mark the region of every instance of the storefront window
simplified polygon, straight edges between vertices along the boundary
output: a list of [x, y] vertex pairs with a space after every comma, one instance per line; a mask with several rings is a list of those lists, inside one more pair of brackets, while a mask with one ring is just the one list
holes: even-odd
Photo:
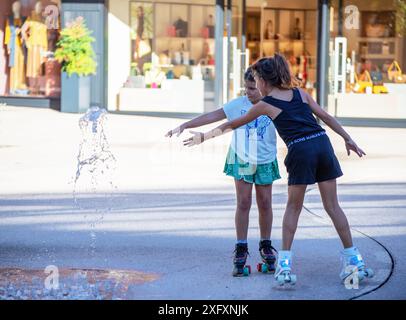
[[262, 8], [248, 8], [247, 17], [247, 47], [250, 51], [250, 63], [255, 62], [258, 58], [270, 56], [277, 52], [282, 53], [287, 58], [296, 77], [301, 80], [302, 86], [307, 89], [310, 93], [315, 93], [315, 88], [317, 64], [317, 1], [274, 1], [270, 0], [263, 3]]
[[215, 41], [214, 36], [215, 10], [214, 5], [196, 4], [192, 2], [183, 4], [167, 2], [149, 2], [131, 1], [130, 6], [131, 18], [130, 16], [132, 49], [131, 56], [131, 74], [144, 76], [146, 87], [159, 87], [163, 79], [195, 79], [212, 80], [214, 76], [214, 49]]
[[60, 1], [28, 1], [2, 0], [0, 6], [0, 11], [6, 13], [6, 16], [0, 17], [0, 22], [2, 26], [4, 47], [0, 54], [0, 60], [4, 62], [1, 67], [5, 72], [1, 72], [0, 85], [0, 94], [6, 96], [31, 97], [60, 97], [60, 66], [54, 58], [54, 54], [59, 34], [59, 15]]
[[403, 9], [396, 5], [397, 1], [379, 1], [354, 0], [350, 1], [332, 1], [332, 21], [330, 53], [330, 67], [331, 83], [329, 105], [330, 111], [339, 117], [370, 118], [406, 118], [406, 71], [406, 43], [404, 31], [399, 24], [404, 18], [406, 12], [399, 12]]
[[268, 56], [272, 55], [276, 52], [282, 53], [289, 61], [293, 72], [297, 78], [301, 80], [303, 87], [307, 87], [309, 90], [313, 88], [316, 80], [316, 27], [315, 29], [316, 14], [316, 10], [296, 10], [270, 9], [266, 8], [263, 10], [262, 27], [262, 56]]

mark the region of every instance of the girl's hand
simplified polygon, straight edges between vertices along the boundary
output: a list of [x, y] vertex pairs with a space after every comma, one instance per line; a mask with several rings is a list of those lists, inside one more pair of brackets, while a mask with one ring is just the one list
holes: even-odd
[[189, 147], [200, 144], [203, 142], [204, 142], [204, 133], [200, 132], [191, 131], [189, 132], [193, 134], [193, 137], [191, 137], [183, 141], [184, 146], [189, 146]]
[[348, 139], [350, 140], [346, 140], [345, 143], [347, 151], [347, 154], [349, 157], [351, 149], [355, 153], [360, 157], [367, 154], [361, 149], [360, 149], [352, 139]]
[[183, 124], [178, 127], [174, 129], [169, 131], [166, 133], [165, 137], [172, 137], [176, 132], [176, 136], [179, 137], [182, 132], [183, 132], [185, 128]]

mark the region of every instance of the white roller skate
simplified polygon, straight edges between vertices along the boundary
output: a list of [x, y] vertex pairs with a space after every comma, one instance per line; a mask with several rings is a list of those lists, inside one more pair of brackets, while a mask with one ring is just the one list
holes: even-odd
[[292, 274], [291, 271], [292, 251], [279, 251], [278, 256], [278, 260], [275, 273], [275, 278], [280, 286], [282, 286], [286, 284], [295, 285], [296, 283], [296, 275]]
[[365, 278], [373, 278], [374, 274], [373, 270], [365, 267], [365, 264], [361, 255], [357, 247], [350, 247], [352, 248], [347, 248], [341, 251], [342, 269], [340, 273], [340, 277], [342, 281], [346, 286], [346, 287], [353, 288], [361, 281]]

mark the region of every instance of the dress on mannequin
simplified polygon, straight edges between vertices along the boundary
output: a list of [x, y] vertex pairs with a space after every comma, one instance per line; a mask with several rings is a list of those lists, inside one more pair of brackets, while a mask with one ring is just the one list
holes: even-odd
[[21, 33], [21, 26], [25, 23], [26, 17], [22, 17], [17, 18], [13, 15], [8, 17], [6, 24], [5, 33], [5, 44], [7, 47], [9, 54], [10, 80], [10, 94], [16, 94], [20, 90], [26, 90], [25, 71], [25, 67], [26, 49], [22, 42]]
[[30, 89], [33, 93], [39, 93], [40, 87], [39, 77], [43, 75], [43, 71], [44, 53], [48, 50], [47, 28], [41, 17], [37, 12], [33, 11], [31, 17], [29, 17], [22, 27], [22, 33], [27, 49], [27, 65], [26, 76], [28, 77]]
[[43, 55], [48, 49], [47, 28], [45, 24], [37, 13], [33, 12], [32, 16], [28, 18], [24, 25], [22, 29], [27, 48], [27, 77], [37, 77], [42, 75], [42, 61]]

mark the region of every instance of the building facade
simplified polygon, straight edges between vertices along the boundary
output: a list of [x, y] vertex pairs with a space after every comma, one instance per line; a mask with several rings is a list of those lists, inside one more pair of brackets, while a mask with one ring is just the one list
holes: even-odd
[[379, 119], [406, 120], [406, 54], [405, 27], [400, 24], [405, 14], [398, 1], [388, 0], [305, 0], [103, 0], [3, 0], [0, 9], [7, 15], [0, 17], [0, 35], [3, 45], [0, 50], [0, 102], [15, 105], [59, 108], [64, 93], [63, 76], [61, 81], [61, 67], [53, 57], [61, 26], [79, 16], [83, 16], [88, 26], [93, 32], [98, 72], [91, 77], [90, 102], [116, 112], [197, 114], [210, 111], [242, 93], [244, 69], [259, 58], [278, 52], [283, 53], [290, 63], [293, 72], [301, 81], [303, 88], [307, 90], [332, 114], [341, 119]]

